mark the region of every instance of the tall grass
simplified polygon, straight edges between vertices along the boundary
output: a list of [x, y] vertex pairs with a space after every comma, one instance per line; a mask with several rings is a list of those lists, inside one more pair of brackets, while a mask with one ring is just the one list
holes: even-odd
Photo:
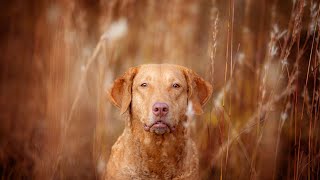
[[99, 1], [55, 1], [7, 2], [1, 7], [2, 15], [0, 22], [2, 29], [0, 33], [3, 58], [0, 62], [1, 76], [0, 100], [1, 104], [0, 151], [0, 173], [2, 179], [103, 179], [111, 147], [121, 133], [126, 122], [122, 121], [118, 111], [107, 102], [106, 92], [114, 79], [129, 67], [145, 63], [172, 63], [184, 65], [196, 71], [213, 84], [214, 94], [203, 115], [198, 117], [193, 117], [195, 124], [190, 132], [198, 147], [200, 158], [200, 179], [319, 179], [320, 171], [319, 109], [320, 37], [320, 6], [318, 2], [310, 0], [261, 1], [243, 0], [160, 1], [103, 0]]

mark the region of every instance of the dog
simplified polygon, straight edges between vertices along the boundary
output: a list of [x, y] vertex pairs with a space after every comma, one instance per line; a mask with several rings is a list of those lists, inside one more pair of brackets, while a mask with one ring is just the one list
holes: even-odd
[[147, 64], [131, 68], [122, 76], [115, 80], [111, 88], [108, 92], [109, 98], [114, 105], [119, 108], [122, 115], [126, 123], [123, 133], [112, 147], [110, 158], [107, 164], [106, 179], [117, 179], [121, 180], [132, 179], [199, 179], [199, 174], [198, 169], [199, 163], [197, 151], [195, 144], [190, 138], [185, 125], [188, 120], [186, 113], [188, 105], [192, 107], [194, 114], [199, 115], [203, 113], [202, 108], [211, 96], [212, 92], [212, 85], [191, 70], [182, 66], [167, 64]]

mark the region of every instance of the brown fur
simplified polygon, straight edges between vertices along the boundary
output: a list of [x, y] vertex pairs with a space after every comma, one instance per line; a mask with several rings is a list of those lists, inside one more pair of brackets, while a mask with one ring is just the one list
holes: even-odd
[[[121, 112], [126, 120], [126, 126], [123, 133], [119, 138], [112, 148], [110, 158], [107, 167], [106, 179], [198, 179], [198, 157], [196, 147], [194, 143], [189, 136], [186, 128], [183, 124], [187, 121], [186, 111], [188, 103], [192, 102], [193, 108], [196, 114], [202, 114], [202, 107], [210, 97], [212, 92], [212, 86], [189, 69], [175, 65], [162, 64], [160, 65], [144, 65], [130, 69], [121, 77], [115, 81], [109, 95], [111, 102], [121, 109]], [[170, 110], [166, 122], [171, 125], [176, 127], [176, 131], [160, 135], [143, 130], [143, 124], [148, 124], [153, 122], [152, 113], [150, 113], [152, 104], [158, 101], [168, 103]], [[176, 82], [180, 83], [181, 87], [177, 89], [172, 88], [171, 84]], [[143, 89], [140, 85], [143, 82], [148, 82], [148, 87]]]

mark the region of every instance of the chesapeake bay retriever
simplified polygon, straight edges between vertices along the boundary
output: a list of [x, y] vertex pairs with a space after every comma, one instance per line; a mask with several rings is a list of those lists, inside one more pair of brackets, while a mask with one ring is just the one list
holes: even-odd
[[212, 86], [191, 70], [181, 66], [165, 64], [150, 64], [131, 68], [122, 76], [115, 80], [113, 85], [109, 93], [109, 97], [112, 103], [119, 108], [126, 122], [124, 131], [113, 146], [107, 168], [106, 179], [119, 179], [123, 180], [130, 179], [199, 179], [198, 168], [198, 158], [196, 146], [189, 136], [184, 124], [188, 121], [186, 114], [188, 103], [192, 103], [193, 111], [196, 115], [203, 112], [202, 107], [210, 97], [212, 93]]

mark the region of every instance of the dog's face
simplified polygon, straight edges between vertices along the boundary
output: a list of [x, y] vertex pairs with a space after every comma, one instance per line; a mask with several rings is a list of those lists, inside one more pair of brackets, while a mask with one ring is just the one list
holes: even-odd
[[175, 130], [175, 127], [185, 113], [188, 100], [188, 86], [187, 81], [182, 71], [173, 66], [167, 65], [150, 65], [146, 66], [142, 66], [139, 70], [134, 79], [132, 89], [132, 100], [131, 105], [133, 117], [139, 119], [144, 125], [145, 130], [159, 134], [163, 134], [167, 132], [171, 132]]
[[130, 69], [121, 77], [116, 80], [110, 92], [110, 96], [113, 103], [120, 108], [122, 113], [126, 112], [131, 113], [132, 118], [135, 119], [140, 120], [142, 129], [146, 131], [160, 135], [167, 133], [173, 132], [181, 120], [184, 119], [188, 105], [191, 103], [195, 114], [202, 114], [202, 107], [211, 95], [212, 91], [211, 85], [189, 69], [185, 68], [181, 66], [165, 64], [152, 64], [150, 65], [144, 65]]

